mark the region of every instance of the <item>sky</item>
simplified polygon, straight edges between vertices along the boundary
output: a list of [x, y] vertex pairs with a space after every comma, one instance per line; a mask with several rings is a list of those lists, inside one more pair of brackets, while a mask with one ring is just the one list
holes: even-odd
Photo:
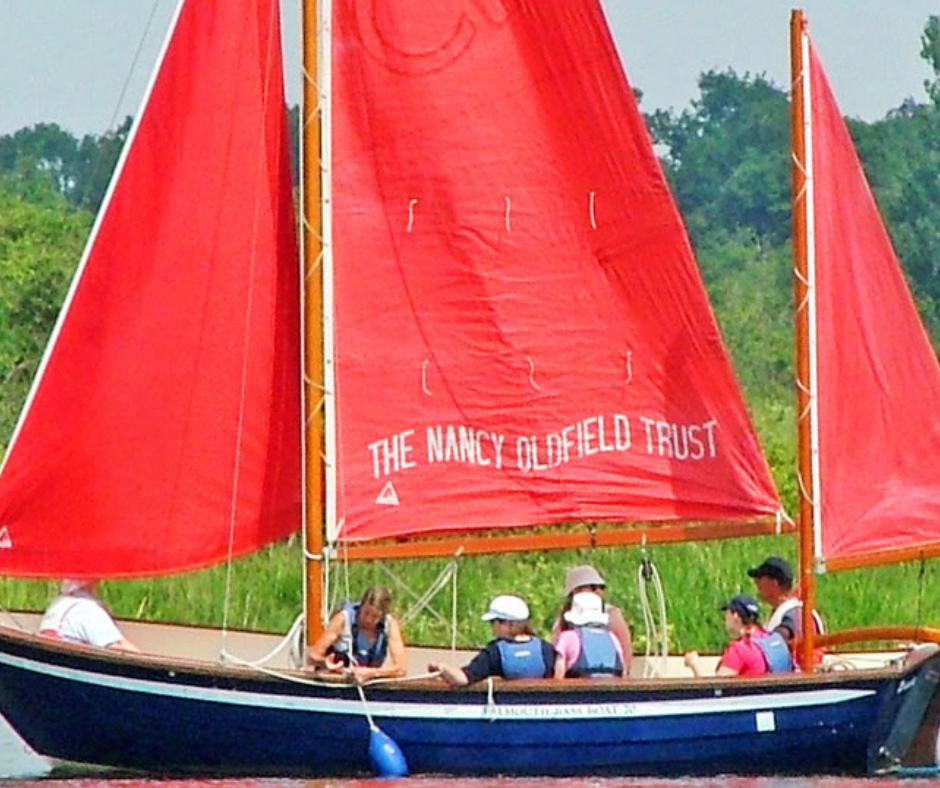
[[[100, 133], [136, 110], [177, 0], [0, 0], [0, 135], [41, 122], [55, 122], [75, 134]], [[644, 92], [641, 109], [685, 109], [697, 95], [697, 77], [706, 70], [732, 68], [738, 73], [764, 74], [781, 88], [789, 82], [788, 38], [790, 3], [785, 0], [601, 0], [631, 83]], [[803, 8], [843, 113], [873, 122], [909, 97], [925, 102], [924, 82], [932, 73], [919, 54], [921, 33], [929, 15], [940, 13], [938, 0], [804, 0]], [[289, 103], [299, 100], [298, 56], [298, 0], [280, 0], [284, 9]]]

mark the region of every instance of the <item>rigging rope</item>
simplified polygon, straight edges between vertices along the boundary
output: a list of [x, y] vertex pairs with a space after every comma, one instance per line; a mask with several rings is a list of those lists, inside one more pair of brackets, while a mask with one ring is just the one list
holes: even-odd
[[118, 98], [108, 125], [108, 131], [113, 130], [116, 126], [117, 118], [120, 112], [130, 85], [133, 75], [136, 71], [140, 57], [154, 21], [159, 3], [159, 0], [153, 0], [149, 17], [146, 23], [130, 66], [128, 70]]
[[[644, 678], [648, 678], [666, 675], [669, 650], [668, 624], [664, 592], [659, 573], [652, 561], [644, 551], [638, 570], [638, 590], [645, 629], [647, 634], [644, 667]], [[647, 588], [647, 584], [652, 584], [656, 599], [656, 613], [658, 613], [658, 623], [651, 604]], [[654, 644], [657, 640], [660, 665], [658, 671], [653, 662], [653, 654]]]
[[[244, 339], [242, 343], [242, 353], [236, 436], [233, 460], [232, 485], [230, 501], [228, 554], [226, 568], [221, 635], [220, 660], [225, 661], [228, 623], [232, 592], [233, 568], [233, 555], [236, 523], [238, 518], [238, 506], [243, 446], [246, 392], [250, 371], [250, 328], [254, 319], [255, 264], [258, 258], [257, 245], [259, 234], [259, 217], [262, 203], [261, 194], [256, 190], [253, 206], [248, 290], [244, 316]], [[269, 60], [266, 64], [263, 93], [265, 108], [271, 99], [270, 81], [272, 74]], [[269, 37], [273, 37], [278, 28], [275, 20], [279, 10], [275, 3], [270, 11], [273, 16], [267, 29]], [[258, 156], [255, 180], [262, 182], [264, 178], [264, 164], [266, 156]], [[262, 131], [257, 144], [263, 147], [266, 143], [267, 112], [262, 118]], [[269, 59], [276, 47], [268, 46], [267, 50]]]
[[[412, 589], [383, 563], [377, 564], [395, 586], [409, 594], [415, 600], [407, 611], [401, 615], [400, 619], [403, 624], [411, 620], [425, 609], [450, 630], [451, 638], [451, 651], [456, 650], [456, 644], [458, 631], [457, 624], [458, 590], [457, 578], [459, 565], [458, 561], [464, 549], [460, 548], [422, 595]], [[451, 582], [452, 594], [450, 620], [429, 604], [441, 592], [448, 583]]]
[[[414, 599], [410, 607], [398, 618], [403, 625], [414, 618], [426, 609], [450, 631], [451, 651], [456, 651], [458, 634], [457, 618], [458, 604], [458, 560], [464, 551], [461, 547], [422, 594], [417, 593], [385, 564], [380, 562], [375, 565], [386, 575], [392, 585]], [[330, 583], [329, 562], [325, 561], [325, 600], [328, 604], [327, 620], [339, 607], [342, 600], [354, 601], [351, 591], [349, 560], [346, 544], [339, 546], [339, 557], [337, 562], [341, 565], [340, 582], [335, 584]], [[290, 656], [293, 667], [300, 667], [303, 663], [303, 627], [299, 626], [297, 630], [292, 629], [286, 637], [292, 639]], [[451, 603], [450, 620], [431, 605], [432, 601], [446, 586], [451, 583]]]

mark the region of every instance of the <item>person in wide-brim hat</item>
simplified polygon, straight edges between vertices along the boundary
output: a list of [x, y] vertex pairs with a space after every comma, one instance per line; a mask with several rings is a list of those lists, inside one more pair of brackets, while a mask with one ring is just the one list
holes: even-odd
[[632, 654], [632, 639], [627, 620], [619, 608], [606, 602], [606, 582], [598, 571], [591, 565], [585, 564], [570, 568], [566, 574], [564, 588], [565, 599], [552, 628], [552, 641], [557, 644], [560, 633], [571, 626], [564, 616], [571, 608], [574, 595], [581, 592], [592, 592], [604, 599], [604, 610], [608, 616], [608, 628], [618, 642], [622, 651], [624, 666], [624, 675], [628, 675]]

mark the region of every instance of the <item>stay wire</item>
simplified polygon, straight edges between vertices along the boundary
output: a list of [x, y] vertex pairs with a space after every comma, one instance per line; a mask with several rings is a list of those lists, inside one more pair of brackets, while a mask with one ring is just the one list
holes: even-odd
[[[160, 0], [153, 0], [148, 19], [138, 40], [136, 50], [130, 64], [125, 73], [123, 83], [105, 131], [98, 139], [91, 167], [91, 176], [90, 181], [91, 183], [101, 170], [105, 160], [104, 148], [102, 142], [108, 135], [118, 132], [118, 118], [122, 112], [131, 83], [139, 68], [141, 56], [152, 31], [160, 2]], [[97, 205], [86, 204], [84, 206], [97, 211]], [[87, 191], [82, 200], [83, 205], [86, 201]]]
[[118, 116], [124, 103], [133, 76], [137, 69], [144, 46], [150, 34], [159, 4], [159, 0], [153, 0], [149, 17], [138, 42], [136, 51], [126, 74], [124, 82], [110, 119], [108, 126], [108, 131], [114, 130], [116, 126]]

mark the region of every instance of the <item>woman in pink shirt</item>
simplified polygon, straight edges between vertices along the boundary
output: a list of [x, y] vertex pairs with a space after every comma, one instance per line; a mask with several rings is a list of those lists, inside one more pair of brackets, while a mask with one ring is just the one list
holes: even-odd
[[[768, 673], [768, 663], [763, 651], [755, 640], [768, 635], [757, 623], [759, 611], [758, 603], [751, 596], [739, 595], [732, 598], [722, 606], [725, 616], [725, 628], [734, 638], [724, 652], [716, 670], [716, 676], [756, 676]], [[702, 677], [697, 651], [687, 652], [684, 658], [686, 666], [690, 668], [696, 677]]]

